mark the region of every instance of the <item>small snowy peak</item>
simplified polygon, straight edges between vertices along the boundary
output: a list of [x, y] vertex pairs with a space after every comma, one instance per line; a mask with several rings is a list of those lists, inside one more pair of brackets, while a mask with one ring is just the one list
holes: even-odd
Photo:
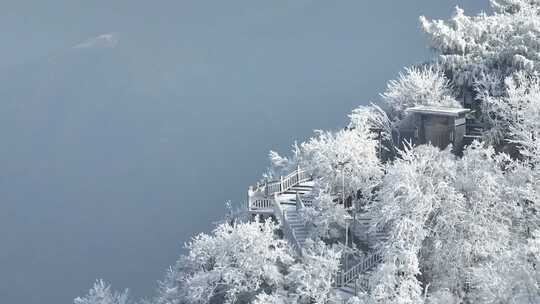
[[113, 33], [109, 33], [107, 34], [99, 35], [99, 36], [88, 39], [77, 45], [72, 48], [76, 49], [100, 48], [113, 48], [117, 46], [118, 44], [118, 39], [117, 34]]

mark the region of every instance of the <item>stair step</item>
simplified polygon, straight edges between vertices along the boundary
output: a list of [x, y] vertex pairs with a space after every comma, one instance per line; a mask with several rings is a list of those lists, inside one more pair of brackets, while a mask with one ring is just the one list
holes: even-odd
[[297, 192], [299, 195], [303, 195], [307, 193], [309, 193], [309, 191], [300, 190], [298, 191], [293, 191], [290, 190], [283, 192], [283, 194], [296, 195]]
[[355, 288], [351, 288], [347, 286], [342, 286], [344, 287], [340, 287], [337, 289], [343, 292], [348, 294], [353, 295], [355, 294], [354, 289]]
[[282, 202], [279, 204], [283, 205], [288, 206], [296, 206], [296, 203], [288, 202]]
[[301, 227], [301, 228], [305, 227], [305, 225], [303, 221], [297, 220], [299, 221], [289, 221], [289, 225], [297, 228]]
[[288, 215], [287, 218], [288, 222], [303, 222], [302, 217], [298, 216], [294, 216], [294, 217]]
[[298, 216], [293, 216], [295, 217], [287, 215], [287, 218], [288, 222], [303, 222], [302, 217]]
[[298, 231], [302, 231], [306, 230], [305, 227], [305, 225], [289, 225], [293, 230]]

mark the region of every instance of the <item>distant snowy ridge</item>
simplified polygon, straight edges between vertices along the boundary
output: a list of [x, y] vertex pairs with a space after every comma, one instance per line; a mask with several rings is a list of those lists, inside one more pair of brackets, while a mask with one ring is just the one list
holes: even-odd
[[103, 34], [86, 40], [81, 43], [78, 44], [73, 47], [75, 49], [98, 48], [113, 48], [117, 46], [119, 42], [117, 33], [106, 33], [108, 34]]

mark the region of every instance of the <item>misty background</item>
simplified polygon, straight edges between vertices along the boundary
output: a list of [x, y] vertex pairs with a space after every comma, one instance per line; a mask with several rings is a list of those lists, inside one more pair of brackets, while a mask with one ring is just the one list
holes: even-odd
[[336, 129], [347, 124], [346, 116], [354, 107], [378, 100], [378, 94], [403, 67], [432, 57], [419, 27], [418, 15], [447, 19], [457, 4], [472, 14], [488, 7], [488, 0], [346, 1], [301, 0], [242, 1], [9, 1], [1, 0], [0, 5], [0, 303], [71, 303], [73, 298], [86, 293], [96, 278], [103, 278], [119, 289], [129, 287], [136, 296], [150, 297], [166, 269], [183, 252], [182, 246], [196, 233], [210, 230], [225, 213], [224, 202], [244, 203], [248, 185], [255, 182], [268, 165], [267, 154], [272, 149], [286, 154], [295, 140], [304, 140], [316, 129]]

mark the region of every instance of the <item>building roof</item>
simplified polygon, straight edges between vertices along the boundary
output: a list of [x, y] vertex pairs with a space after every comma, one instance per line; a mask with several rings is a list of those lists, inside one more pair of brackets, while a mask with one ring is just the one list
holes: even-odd
[[406, 110], [407, 112], [423, 114], [427, 114], [443, 116], [459, 117], [463, 114], [470, 112], [470, 109], [453, 107], [448, 107], [428, 106], [418, 106], [410, 108]]

